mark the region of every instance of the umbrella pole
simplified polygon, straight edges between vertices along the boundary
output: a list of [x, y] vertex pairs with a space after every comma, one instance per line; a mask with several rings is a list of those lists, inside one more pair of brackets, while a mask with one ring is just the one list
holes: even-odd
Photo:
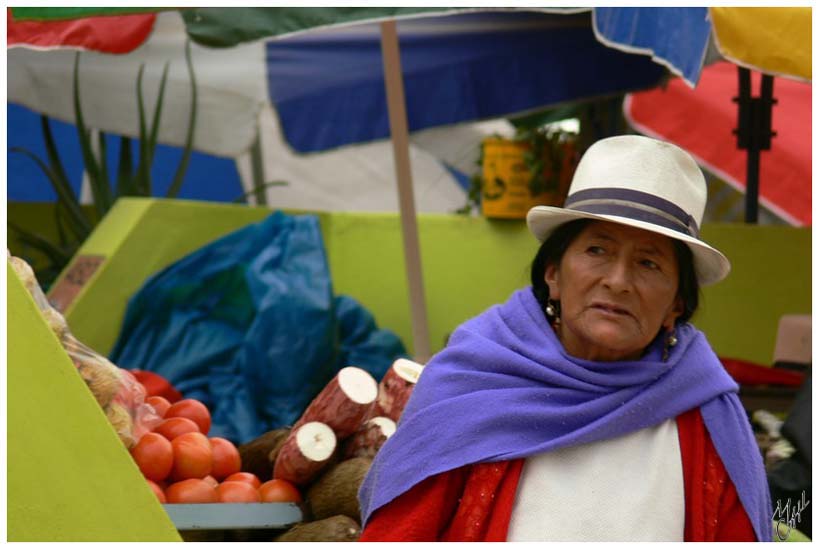
[[760, 152], [771, 148], [771, 138], [777, 134], [772, 131], [771, 120], [771, 114], [772, 106], [778, 102], [773, 97], [773, 77], [764, 73], [761, 77], [761, 91], [760, 96], [754, 98], [751, 94], [751, 74], [749, 69], [738, 66], [738, 96], [732, 99], [738, 103], [738, 127], [733, 131], [737, 136], [738, 148], [747, 150], [746, 194], [745, 199], [745, 223], [758, 223]]
[[422, 277], [422, 272], [409, 153], [409, 138], [398, 41], [395, 21], [381, 22], [381, 44], [386, 92], [399, 198], [400, 213], [404, 246], [405, 264], [409, 290], [415, 358], [417, 362], [426, 363], [431, 356], [425, 296]]
[[751, 149], [747, 151], [747, 170], [746, 185], [745, 208], [745, 223], [758, 224], [759, 183], [759, 171], [760, 151], [756, 149]]

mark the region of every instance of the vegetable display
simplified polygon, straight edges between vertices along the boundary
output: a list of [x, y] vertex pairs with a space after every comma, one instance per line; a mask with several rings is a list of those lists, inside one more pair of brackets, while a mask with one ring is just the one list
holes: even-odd
[[313, 399], [293, 426], [273, 430], [239, 446], [224, 437], [208, 437], [212, 418], [207, 406], [196, 399], [181, 399], [151, 395], [130, 371], [121, 369], [74, 338], [63, 316], [48, 303], [28, 263], [9, 254], [8, 262], [33, 297], [44, 319], [66, 352], [159, 502], [165, 504], [253, 503], [299, 502], [305, 520], [272, 538], [276, 541], [355, 541], [359, 538], [361, 521], [357, 493], [374, 457], [386, 440], [392, 436], [424, 366], [407, 359], [397, 359], [378, 384], [367, 371], [351, 365], [340, 370]]
[[[74, 337], [62, 315], [52, 307], [43, 293], [30, 266], [23, 260], [8, 254], [8, 262], [33, 298], [44, 319], [59, 341], [107, 418], [160, 502], [172, 504], [195, 504], [225, 502], [262, 502], [259, 479], [251, 473], [242, 471], [240, 454], [235, 445], [227, 439], [207, 436], [211, 425], [211, 415], [204, 403], [194, 399], [182, 399], [172, 403], [160, 396], [148, 396], [145, 388], [130, 371], [118, 367]], [[302, 500], [299, 490], [286, 481], [280, 481], [278, 492], [267, 491], [268, 497], [291, 502]]]
[[145, 434], [129, 452], [160, 501], [175, 504], [290, 502], [301, 502], [301, 492], [288, 481], [278, 480], [280, 486], [285, 485], [285, 491], [280, 490], [276, 500], [267, 500], [270, 491], [262, 492], [260, 479], [251, 472], [243, 471], [241, 456], [235, 445], [227, 439], [219, 437], [207, 437], [212, 422], [210, 413], [204, 404], [194, 399], [183, 399], [166, 407], [164, 417], [154, 430]]
[[388, 438], [394, 433], [411, 393], [423, 370], [424, 366], [406, 359], [397, 359], [378, 385], [365, 370], [354, 367], [343, 368], [312, 401], [287, 435], [280, 431], [269, 432], [240, 447], [240, 453], [252, 460], [260, 474], [290, 482], [304, 492], [308, 518], [273, 540], [281, 542], [354, 541], [359, 538], [361, 518], [357, 493], [375, 455]]

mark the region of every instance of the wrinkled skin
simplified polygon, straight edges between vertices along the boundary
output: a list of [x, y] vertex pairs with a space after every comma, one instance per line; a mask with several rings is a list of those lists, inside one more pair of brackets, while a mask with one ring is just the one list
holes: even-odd
[[550, 298], [561, 303], [560, 321], [555, 330], [568, 353], [578, 358], [599, 361], [629, 360], [639, 358], [661, 329], [672, 330], [676, 319], [683, 311], [683, 302], [678, 293], [679, 269], [671, 238], [656, 233], [616, 223], [597, 221], [588, 225], [570, 245], [558, 265], [548, 265], [544, 277], [550, 289]]

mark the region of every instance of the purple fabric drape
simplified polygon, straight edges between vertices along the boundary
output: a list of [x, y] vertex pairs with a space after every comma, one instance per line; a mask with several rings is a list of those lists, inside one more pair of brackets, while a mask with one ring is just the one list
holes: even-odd
[[432, 475], [474, 463], [517, 459], [565, 447], [621, 436], [657, 424], [699, 406], [707, 428], [760, 540], [771, 541], [771, 506], [762, 459], [737, 394], [738, 387], [721, 364], [701, 332], [688, 323], [677, 327], [678, 344], [671, 350], [667, 361], [662, 361], [663, 341], [658, 337], [639, 361], [593, 362], [568, 356], [543, 314], [531, 288], [517, 290], [506, 303], [495, 306], [460, 326], [453, 334], [447, 347], [430, 360], [413, 392], [396, 431], [378, 453], [359, 493], [364, 523], [372, 512]]

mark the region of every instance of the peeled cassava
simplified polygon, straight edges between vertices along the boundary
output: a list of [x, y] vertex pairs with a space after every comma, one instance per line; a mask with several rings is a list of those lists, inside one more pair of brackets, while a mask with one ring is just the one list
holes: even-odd
[[378, 385], [369, 373], [357, 367], [349, 366], [341, 369], [338, 373], [313, 400], [300, 418], [293, 426], [294, 431], [307, 422], [320, 422], [330, 427], [339, 441], [355, 433], [371, 409], [378, 395]]

